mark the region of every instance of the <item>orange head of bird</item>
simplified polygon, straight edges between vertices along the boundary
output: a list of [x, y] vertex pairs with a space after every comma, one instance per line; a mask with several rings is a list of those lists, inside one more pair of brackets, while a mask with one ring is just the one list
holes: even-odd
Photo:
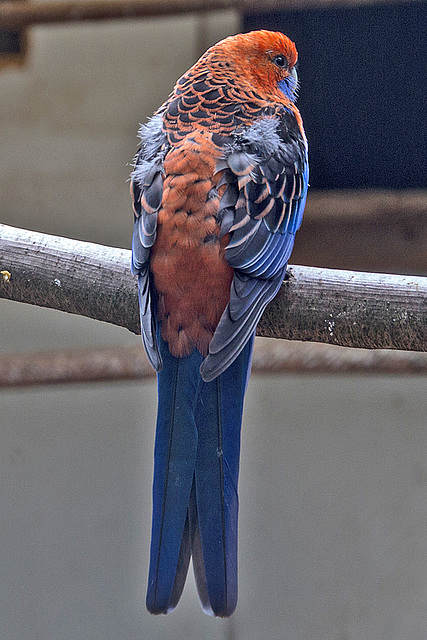
[[221, 41], [209, 49], [200, 61], [208, 66], [214, 74], [219, 72], [223, 76], [229, 76], [243, 88], [247, 87], [258, 94], [264, 99], [295, 102], [298, 85], [298, 81], [295, 66], [298, 55], [295, 45], [288, 37], [281, 33], [264, 30], [260, 30], [229, 37]]

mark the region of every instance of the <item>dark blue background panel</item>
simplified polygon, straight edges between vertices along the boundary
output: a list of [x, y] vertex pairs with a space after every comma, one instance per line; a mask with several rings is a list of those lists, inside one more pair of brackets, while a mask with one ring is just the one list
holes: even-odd
[[313, 8], [246, 15], [244, 21], [244, 31], [263, 28], [282, 31], [296, 42], [300, 60], [298, 71], [301, 83], [301, 90], [298, 105], [302, 113], [310, 145], [310, 185], [316, 189], [345, 188], [427, 188], [426, 153], [427, 140], [426, 131], [427, 3], [403, 3], [403, 4], [362, 6], [346, 8]]

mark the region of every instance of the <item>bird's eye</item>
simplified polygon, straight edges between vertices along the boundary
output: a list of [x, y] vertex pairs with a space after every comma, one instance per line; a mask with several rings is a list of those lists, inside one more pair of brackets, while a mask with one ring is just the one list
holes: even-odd
[[286, 57], [283, 55], [279, 54], [272, 59], [273, 63], [280, 68], [284, 68], [288, 65]]

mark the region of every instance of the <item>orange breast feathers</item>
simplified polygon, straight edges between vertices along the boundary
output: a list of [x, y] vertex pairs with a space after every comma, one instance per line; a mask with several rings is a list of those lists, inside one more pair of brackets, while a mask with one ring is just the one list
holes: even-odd
[[216, 188], [221, 174], [215, 174], [215, 165], [218, 158], [218, 150], [213, 144], [207, 132], [190, 135], [168, 153], [164, 165], [165, 175], [161, 208], [158, 215], [157, 239], [152, 250], [150, 266], [158, 296], [158, 318], [161, 323], [162, 338], [168, 342], [171, 353], [179, 357], [187, 355], [196, 348], [204, 355], [222, 314], [229, 300], [233, 271], [224, 258], [228, 237], [219, 239], [220, 228], [216, 218], [220, 197]]

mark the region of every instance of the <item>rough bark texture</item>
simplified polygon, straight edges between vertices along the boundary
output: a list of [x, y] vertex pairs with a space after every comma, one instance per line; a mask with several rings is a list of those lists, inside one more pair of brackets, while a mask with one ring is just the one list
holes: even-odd
[[[416, 351], [427, 351], [427, 278], [421, 277], [366, 273], [295, 266], [290, 268], [290, 275], [276, 298], [268, 307], [259, 325], [258, 334], [269, 337], [322, 342], [345, 346], [372, 348], [391, 348]], [[129, 273], [130, 251], [47, 235], [0, 225], [0, 271], [4, 272], [0, 282], [0, 297], [79, 314], [125, 327], [135, 333], [139, 332], [136, 279]]]
[[130, 273], [130, 251], [68, 239], [0, 225], [0, 271], [7, 270], [10, 274], [10, 280], [0, 279], [0, 297], [45, 307], [53, 308], [123, 326], [135, 333], [139, 333], [139, 318], [136, 280]]
[[427, 278], [397, 275], [369, 273], [295, 266], [289, 268], [290, 278], [284, 284], [276, 299], [268, 307], [259, 325], [258, 333], [263, 336], [308, 341], [312, 340], [338, 345], [369, 348], [391, 348], [418, 351], [427, 351]]

